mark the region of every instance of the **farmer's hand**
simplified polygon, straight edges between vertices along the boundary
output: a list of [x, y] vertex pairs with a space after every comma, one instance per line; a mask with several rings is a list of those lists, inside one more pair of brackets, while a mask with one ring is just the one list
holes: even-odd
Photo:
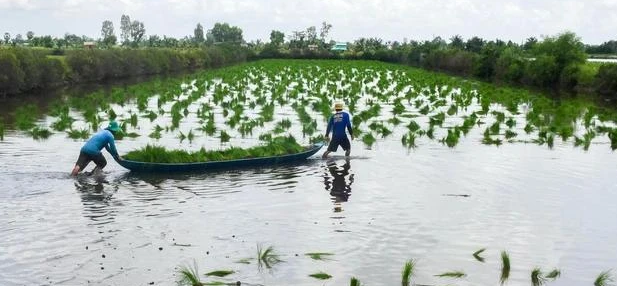
[[328, 142], [330, 141], [330, 137], [329, 136], [325, 136], [325, 141]]

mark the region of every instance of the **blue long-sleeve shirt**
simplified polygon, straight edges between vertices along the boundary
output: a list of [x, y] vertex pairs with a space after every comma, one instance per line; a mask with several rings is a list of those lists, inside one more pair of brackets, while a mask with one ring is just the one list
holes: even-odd
[[341, 111], [334, 114], [330, 117], [326, 133], [326, 138], [332, 130], [333, 138], [346, 138], [345, 128], [346, 130], [346, 127], [352, 137], [353, 136], [351, 123], [349, 114]]
[[91, 137], [81, 149], [81, 151], [87, 154], [92, 155], [96, 155], [100, 154], [102, 149], [105, 148], [113, 157], [118, 157], [118, 153], [115, 145], [115, 141], [112, 132], [105, 129], [98, 132]]

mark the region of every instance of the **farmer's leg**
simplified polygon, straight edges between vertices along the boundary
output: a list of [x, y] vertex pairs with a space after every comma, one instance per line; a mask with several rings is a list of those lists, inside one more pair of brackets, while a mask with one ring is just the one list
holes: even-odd
[[102, 154], [102, 153], [97, 155], [92, 158], [96, 165], [92, 172], [94, 173], [96, 171], [102, 171], [102, 170], [107, 164], [107, 162], [105, 158]]
[[349, 138], [344, 138], [341, 142], [341, 146], [346, 152], [345, 151], [345, 156], [348, 157], [350, 156], [351, 147], [350, 142], [348, 139]]
[[328, 147], [327, 151], [322, 155], [322, 158], [326, 159], [328, 155], [332, 152], [336, 152], [338, 148], [339, 142], [340, 141], [336, 138], [332, 138], [332, 139], [329, 144]]
[[91, 158], [86, 154], [82, 152], [80, 152], [78, 159], [71, 173], [72, 176], [76, 176], [81, 170], [82, 172], [91, 160]]

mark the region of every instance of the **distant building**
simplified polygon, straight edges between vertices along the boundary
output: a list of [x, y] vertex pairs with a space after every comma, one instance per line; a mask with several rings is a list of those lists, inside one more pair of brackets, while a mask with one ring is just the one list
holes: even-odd
[[95, 42], [84, 42], [83, 45], [84, 48], [87, 49], [91, 49], [95, 48], [96, 44]]
[[338, 42], [330, 49], [333, 51], [346, 51], [347, 49], [347, 43], [344, 43]]
[[308, 45], [308, 49], [312, 51], [314, 51], [318, 49], [318, 45], [312, 44], [310, 45]]

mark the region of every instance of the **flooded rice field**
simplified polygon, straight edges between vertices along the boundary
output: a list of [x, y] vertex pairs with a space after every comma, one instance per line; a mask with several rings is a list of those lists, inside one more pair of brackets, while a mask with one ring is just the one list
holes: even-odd
[[[0, 136], [0, 285], [175, 285], [182, 277], [180, 269], [192, 270], [203, 283], [255, 285], [348, 285], [354, 276], [364, 285], [400, 285], [405, 262], [414, 261], [410, 283], [425, 285], [498, 285], [501, 280], [511, 285], [529, 285], [532, 271], [538, 266], [545, 274], [557, 269], [561, 274], [555, 279], [546, 278], [549, 285], [592, 285], [600, 273], [617, 267], [616, 219], [617, 186], [614, 153], [617, 143], [614, 112], [577, 99], [552, 100], [527, 91], [493, 86], [376, 62], [316, 61], [262, 61], [220, 70], [126, 86], [118, 86], [78, 96], [58, 96], [42, 104], [2, 102]], [[108, 164], [102, 176], [68, 176], [87, 137], [114, 118], [121, 122], [127, 136], [115, 142], [121, 154], [152, 144], [169, 148], [192, 150], [256, 146], [274, 136], [292, 134], [302, 145], [321, 140], [334, 102], [343, 102], [353, 121], [352, 156], [347, 160], [340, 151], [327, 161], [319, 158], [325, 149], [305, 162], [267, 167], [178, 174], [139, 174], [123, 169], [104, 151]], [[510, 269], [504, 279], [502, 251], [509, 257]], [[332, 278], [321, 280], [308, 275], [322, 272]], [[234, 271], [220, 278], [211, 271]], [[270, 246], [269, 259], [257, 256]]]

